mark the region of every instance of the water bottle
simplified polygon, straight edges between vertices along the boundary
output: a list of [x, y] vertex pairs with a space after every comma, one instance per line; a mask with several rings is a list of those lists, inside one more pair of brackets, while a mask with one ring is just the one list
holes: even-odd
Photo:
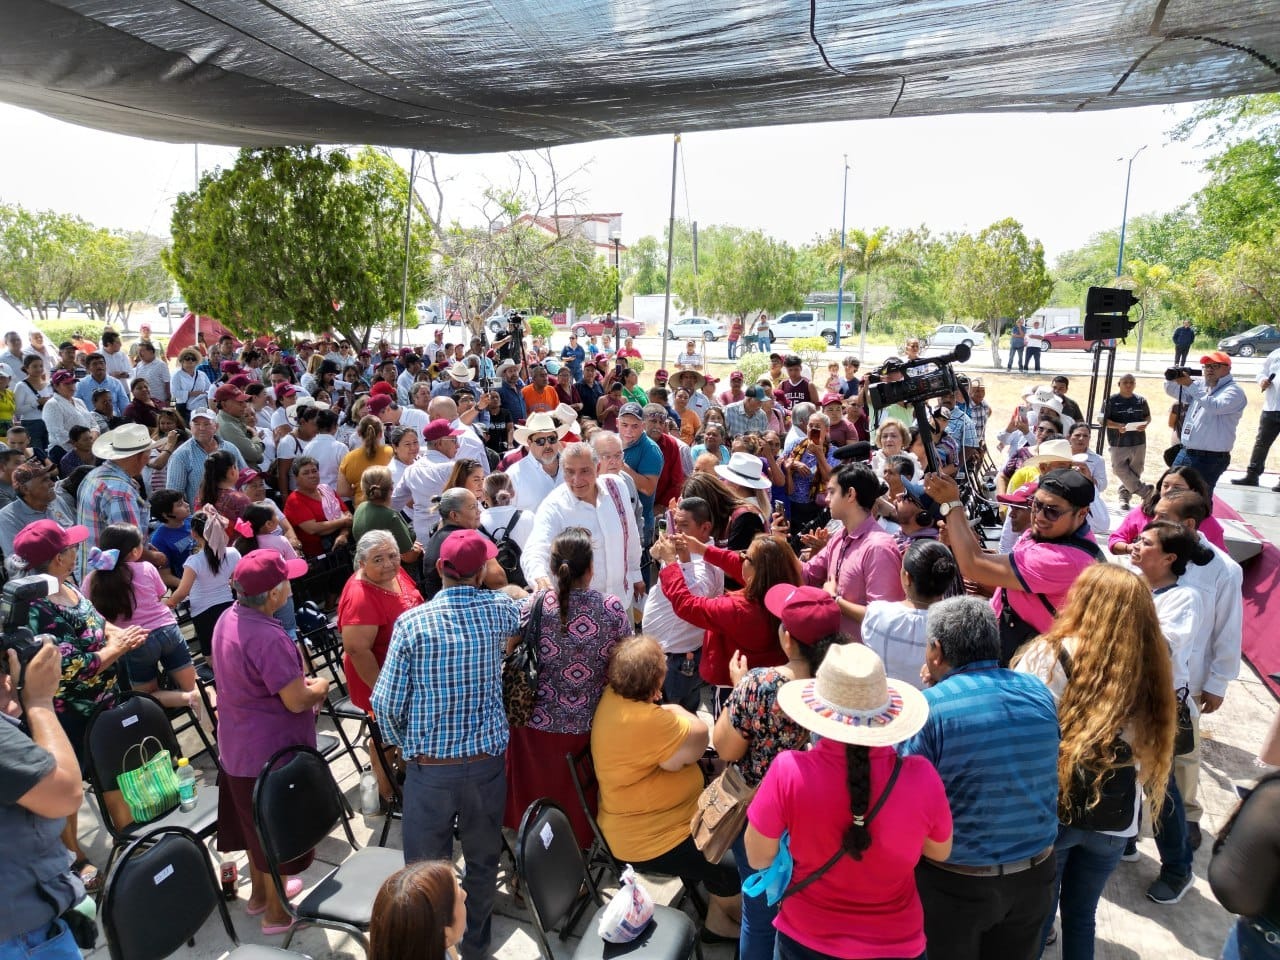
[[361, 810], [364, 815], [376, 816], [381, 810], [380, 799], [377, 782], [373, 773], [368, 771], [362, 774], [360, 785], [360, 794]]
[[178, 759], [176, 775], [178, 783], [180, 809], [188, 812], [196, 807], [196, 775], [194, 769], [190, 766], [188, 758], [182, 757]]

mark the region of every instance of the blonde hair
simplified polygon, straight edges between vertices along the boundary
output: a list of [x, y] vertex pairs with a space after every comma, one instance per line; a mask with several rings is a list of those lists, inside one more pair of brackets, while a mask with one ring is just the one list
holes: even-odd
[[364, 470], [360, 479], [361, 489], [365, 500], [374, 503], [385, 503], [389, 498], [392, 491], [392, 478], [390, 469], [386, 466], [370, 466]]
[[387, 448], [383, 441], [383, 423], [375, 416], [366, 416], [359, 420], [357, 432], [362, 441], [363, 451], [368, 460], [373, 461], [378, 457], [380, 452]]
[[1067, 637], [1077, 640], [1070, 661], [1070, 679], [1058, 707], [1061, 736], [1058, 766], [1060, 806], [1069, 796], [1078, 768], [1093, 774], [1093, 793], [1086, 806], [1093, 807], [1100, 801], [1101, 775], [1116, 764], [1115, 740], [1123, 727], [1138, 767], [1138, 778], [1145, 787], [1154, 810], [1162, 809], [1171, 768], [1176, 724], [1176, 708], [1169, 646], [1163, 635], [1149, 587], [1138, 576], [1119, 565], [1100, 563], [1088, 567], [1076, 580], [1052, 629], [1037, 640], [1047, 645], [1056, 661]]
[[877, 446], [881, 445], [884, 432], [888, 429], [897, 430], [902, 441], [902, 445], [905, 449], [910, 443], [910, 434], [907, 428], [895, 419], [888, 419], [881, 424], [876, 434], [876, 442]]

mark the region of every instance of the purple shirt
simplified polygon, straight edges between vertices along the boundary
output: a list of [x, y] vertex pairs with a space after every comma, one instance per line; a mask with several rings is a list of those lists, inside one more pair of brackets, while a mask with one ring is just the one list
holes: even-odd
[[[804, 580], [808, 585], [821, 586], [834, 575], [840, 596], [851, 603], [864, 605], [873, 600], [903, 600], [904, 596], [901, 580], [901, 555], [894, 537], [881, 527], [873, 516], [869, 517], [852, 532], [846, 530], [831, 537], [819, 553], [804, 565]], [[856, 640], [861, 641], [861, 625], [851, 618], [842, 615], [841, 630]]]
[[278, 692], [305, 673], [300, 652], [275, 618], [238, 602], [220, 616], [212, 635], [211, 658], [218, 681], [218, 740], [223, 769], [232, 776], [256, 777], [268, 759], [277, 751], [293, 744], [316, 747], [315, 714], [309, 710], [297, 714], [287, 709]]

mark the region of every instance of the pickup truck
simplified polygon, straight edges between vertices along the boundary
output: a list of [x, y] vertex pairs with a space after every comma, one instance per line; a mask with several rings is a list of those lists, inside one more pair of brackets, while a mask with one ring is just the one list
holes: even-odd
[[[836, 325], [834, 315], [829, 317], [822, 311], [810, 311], [789, 311], [770, 321], [770, 330], [773, 340], [820, 336], [830, 345], [836, 343]], [[852, 318], [841, 322], [840, 335], [843, 339], [854, 335]]]

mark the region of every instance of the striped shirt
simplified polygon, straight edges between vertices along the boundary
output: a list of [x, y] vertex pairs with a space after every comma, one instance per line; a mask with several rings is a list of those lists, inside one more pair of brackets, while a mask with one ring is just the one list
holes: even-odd
[[[170, 458], [167, 465], [165, 487], [182, 492], [188, 504], [194, 508], [204, 473], [204, 464], [210, 454], [204, 450], [194, 438], [190, 438], [177, 448]], [[239, 468], [244, 469], [246, 464], [238, 449], [227, 441], [219, 439], [217, 448], [231, 453]]]
[[930, 713], [923, 729], [900, 747], [902, 755], [924, 755], [936, 767], [944, 783], [954, 818], [954, 841], [949, 863], [970, 866], [1005, 864], [1031, 857], [1055, 843], [1058, 827], [1057, 811], [1059, 731], [1056, 704], [1047, 686], [1037, 677], [999, 668], [995, 660], [977, 661], [955, 669], [925, 693]]
[[401, 615], [393, 627], [387, 656], [370, 699], [388, 741], [401, 747], [404, 757], [462, 758], [478, 754], [503, 755], [509, 740], [509, 727], [502, 700], [501, 668], [506, 641], [519, 631], [520, 605], [504, 594], [465, 585], [444, 588], [434, 599]]

